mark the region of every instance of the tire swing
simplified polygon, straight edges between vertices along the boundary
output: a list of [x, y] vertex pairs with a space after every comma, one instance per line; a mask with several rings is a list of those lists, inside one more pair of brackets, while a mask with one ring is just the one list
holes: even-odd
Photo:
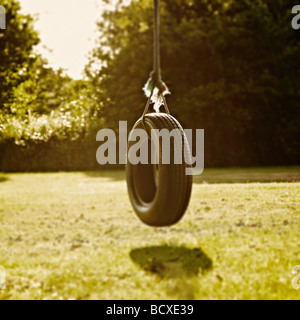
[[[189, 145], [184, 132], [179, 122], [170, 114], [164, 95], [169, 93], [168, 89], [161, 78], [160, 65], [159, 30], [159, 0], [154, 0], [154, 71], [151, 73], [150, 78], [145, 86], [144, 90], [148, 99], [143, 115], [135, 124], [133, 129], [144, 129], [147, 133], [148, 140], [144, 142], [148, 144], [148, 154], [151, 154], [151, 148], [154, 148], [158, 160], [156, 164], [151, 164], [151, 161], [146, 164], [138, 164], [134, 165], [127, 161], [126, 170], [126, 177], [129, 196], [131, 203], [136, 214], [142, 222], [149, 226], [158, 227], [169, 226], [178, 222], [183, 216], [189, 203], [192, 186], [192, 176], [186, 174], [186, 169], [191, 167], [191, 155]], [[173, 139], [170, 139], [170, 164], [164, 164], [162, 150], [162, 141], [153, 134], [153, 129], [161, 130], [166, 129], [170, 132], [175, 129]], [[181, 152], [181, 164], [175, 161], [175, 150]], [[149, 107], [151, 103], [155, 103], [154, 108], [157, 112], [155, 113], [148, 113]], [[129, 157], [130, 149], [134, 143], [129, 139], [127, 155], [127, 160]], [[165, 113], [159, 113], [160, 105], [164, 105]], [[140, 145], [143, 141], [139, 141]]]

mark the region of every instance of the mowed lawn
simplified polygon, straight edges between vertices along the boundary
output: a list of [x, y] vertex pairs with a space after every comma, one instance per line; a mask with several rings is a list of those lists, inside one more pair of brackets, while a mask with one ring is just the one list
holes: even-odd
[[0, 263], [6, 270], [6, 289], [0, 291], [0, 299], [300, 299], [300, 291], [292, 288], [292, 268], [300, 264], [300, 167], [287, 168], [247, 169], [209, 169], [201, 176], [195, 178], [190, 205], [182, 221], [171, 228], [150, 228], [142, 224], [134, 214], [128, 198], [124, 172], [96, 172], [25, 174], [0, 174]]

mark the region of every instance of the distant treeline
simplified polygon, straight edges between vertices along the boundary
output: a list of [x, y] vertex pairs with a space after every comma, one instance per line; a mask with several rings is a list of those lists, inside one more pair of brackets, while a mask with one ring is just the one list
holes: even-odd
[[[167, 98], [171, 112], [186, 128], [205, 129], [205, 166], [238, 166], [293, 165], [300, 163], [300, 31], [291, 28], [292, 8], [298, 1], [274, 0], [161, 0], [161, 35], [162, 75], [172, 94]], [[95, 156], [98, 145], [95, 141], [96, 131], [104, 127], [118, 129], [118, 120], [128, 120], [130, 127], [142, 114], [146, 100], [142, 90], [152, 68], [152, 51], [153, 25], [152, 0], [133, 0], [129, 6], [119, 2], [114, 11], [105, 11], [98, 24], [100, 35], [98, 45], [91, 54], [89, 63], [86, 67], [86, 81], [75, 81], [46, 66], [46, 62], [40, 57], [32, 55], [32, 48], [39, 41], [28, 16], [22, 40], [13, 34], [18, 15], [15, 1], [4, 0], [8, 7], [7, 29], [0, 38], [0, 171], [87, 170], [101, 168], [96, 162]], [[18, 47], [24, 48], [21, 55]], [[10, 20], [10, 14], [16, 18]]]

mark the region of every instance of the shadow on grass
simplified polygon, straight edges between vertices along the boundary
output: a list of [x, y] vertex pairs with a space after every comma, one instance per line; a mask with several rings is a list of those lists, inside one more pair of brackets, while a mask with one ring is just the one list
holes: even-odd
[[3, 182], [5, 182], [9, 180], [10, 179], [4, 176], [1, 176], [0, 174], [0, 183]]
[[261, 183], [284, 182], [300, 182], [300, 167], [268, 167], [264, 168], [237, 168], [215, 169], [205, 169], [202, 175], [192, 177], [195, 184], [216, 184], [227, 183], [231, 184], [240, 183]]
[[199, 248], [191, 249], [185, 247], [165, 246], [157, 246], [133, 249], [130, 253], [130, 258], [146, 272], [156, 275], [160, 279], [165, 279], [170, 280], [165, 283], [167, 294], [181, 300], [194, 300], [199, 287], [197, 277], [200, 272], [203, 275], [213, 267], [213, 261]]
[[162, 278], [172, 278], [193, 277], [197, 276], [199, 272], [204, 273], [212, 268], [212, 260], [200, 249], [189, 249], [185, 247], [165, 246], [155, 246], [149, 247], [135, 249], [130, 252], [130, 258], [144, 270], [151, 273], [156, 274]]
[[[227, 183], [231, 184], [240, 183], [260, 183], [283, 182], [300, 182], [300, 166], [296, 167], [277, 167], [255, 168], [235, 168], [213, 169], [205, 169], [202, 175], [192, 177], [195, 184], [218, 184]], [[125, 170], [105, 170], [97, 171], [89, 171], [85, 172], [85, 175], [92, 178], [106, 178], [115, 181], [123, 181], [126, 179]]]

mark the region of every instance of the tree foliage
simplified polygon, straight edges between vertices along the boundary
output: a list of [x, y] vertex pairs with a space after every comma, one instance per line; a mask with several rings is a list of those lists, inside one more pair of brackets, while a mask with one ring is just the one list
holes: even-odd
[[[205, 166], [280, 165], [299, 164], [300, 154], [300, 107], [299, 103], [300, 89], [300, 31], [291, 28], [291, 10], [297, 1], [275, 0], [161, 0], [161, 41], [162, 75], [172, 94], [167, 98], [171, 112], [186, 128], [205, 129]], [[98, 23], [100, 36], [86, 69], [87, 80], [72, 80], [62, 69], [54, 70], [34, 49], [39, 42], [39, 36], [33, 27], [33, 17], [21, 14], [18, 0], [4, 0], [0, 3], [5, 7], [7, 15], [7, 30], [0, 30], [0, 170], [18, 170], [95, 169], [96, 131], [105, 126], [117, 130], [119, 120], [128, 120], [130, 127], [140, 117], [145, 107], [146, 99], [142, 90], [152, 70], [153, 16], [153, 0], [119, 0], [114, 10], [106, 10]]]
[[73, 79], [66, 75], [63, 69], [55, 70], [49, 66], [47, 61], [35, 51], [35, 47], [39, 42], [39, 36], [33, 27], [33, 18], [28, 15], [21, 14], [19, 1], [13, 0], [5, 0], [3, 4], [6, 11], [7, 29], [1, 31], [0, 40], [0, 142], [10, 140], [19, 145], [25, 145], [29, 142], [47, 141], [53, 137], [73, 140], [85, 132], [92, 116], [89, 111], [89, 100], [88, 87], [86, 81]]
[[[188, 128], [205, 128], [205, 156], [207, 165], [253, 165], [298, 163], [299, 158], [299, 104], [300, 84], [299, 33], [291, 28], [291, 10], [295, 1], [275, 0], [161, 0], [161, 41], [163, 76], [172, 93], [168, 100], [173, 114]], [[151, 0], [133, 0], [128, 6], [120, 0], [115, 11], [106, 11], [98, 25], [101, 37], [87, 68], [87, 73], [97, 98], [99, 114], [104, 117], [108, 126], [116, 126], [118, 120], [127, 120], [132, 124], [142, 113], [146, 101], [141, 90], [147, 79], [152, 67], [152, 39], [153, 25]]]
[[6, 109], [10, 109], [10, 104], [13, 100], [14, 92], [15, 88], [19, 86], [23, 82], [30, 78], [30, 69], [36, 61], [37, 57], [33, 52], [33, 47], [39, 43], [39, 38], [37, 33], [33, 28], [33, 18], [28, 15], [24, 15], [20, 13], [20, 6], [18, 1], [12, 0], [5, 0], [1, 2], [6, 11], [6, 29], [0, 31], [0, 111]]

